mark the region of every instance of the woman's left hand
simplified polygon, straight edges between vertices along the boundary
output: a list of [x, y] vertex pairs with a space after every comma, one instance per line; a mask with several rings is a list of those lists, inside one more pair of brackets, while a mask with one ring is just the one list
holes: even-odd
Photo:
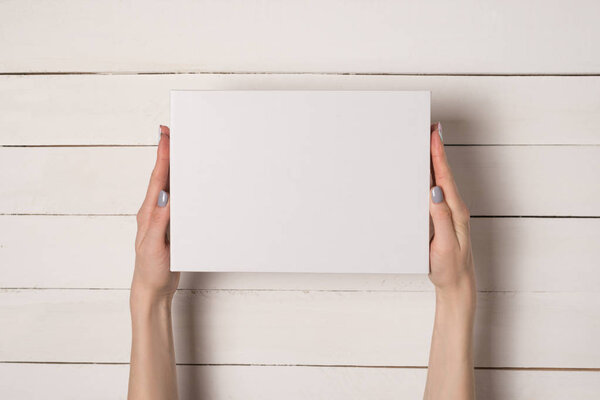
[[160, 138], [157, 153], [157, 160], [150, 179], [146, 197], [137, 215], [137, 224], [138, 228], [135, 242], [136, 260], [131, 293], [132, 303], [140, 297], [147, 300], [172, 299], [178, 285], [180, 273], [170, 271], [170, 246], [167, 240], [167, 233], [170, 219], [169, 184], [169, 173], [170, 129], [165, 126], [160, 126]]

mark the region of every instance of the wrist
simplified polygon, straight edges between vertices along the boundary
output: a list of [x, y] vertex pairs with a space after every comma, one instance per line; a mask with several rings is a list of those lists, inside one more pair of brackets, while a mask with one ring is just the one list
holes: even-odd
[[470, 317], [474, 315], [476, 306], [476, 293], [475, 280], [473, 276], [467, 276], [455, 284], [447, 287], [436, 287], [436, 312], [442, 312], [449, 315], [458, 317], [463, 316]]
[[173, 295], [172, 293], [166, 294], [162, 294], [134, 283], [131, 288], [130, 293], [130, 307], [132, 314], [143, 315], [168, 312], [170, 313]]
[[452, 287], [436, 288], [436, 304], [434, 330], [434, 336], [443, 341], [445, 349], [444, 354], [449, 357], [451, 356], [466, 363], [472, 363], [472, 352], [473, 332], [475, 316], [476, 300], [476, 292], [473, 278], [473, 282], [466, 281], [458, 285]]

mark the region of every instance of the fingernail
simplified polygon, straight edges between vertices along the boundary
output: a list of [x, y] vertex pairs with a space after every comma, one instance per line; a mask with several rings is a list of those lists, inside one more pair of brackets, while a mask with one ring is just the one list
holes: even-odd
[[169, 195], [166, 191], [162, 190], [159, 194], [158, 199], [158, 204], [157, 202], [158, 207], [165, 207], [168, 201]]
[[162, 126], [159, 125], [159, 143], [162, 137]]
[[437, 186], [436, 186], [431, 189], [432, 197], [432, 199], [435, 204], [441, 203], [444, 199], [443, 191], [442, 191], [441, 187]]
[[439, 123], [438, 121], [437, 126], [438, 133], [442, 142], [443, 142], [442, 127], [442, 125], [440, 121]]

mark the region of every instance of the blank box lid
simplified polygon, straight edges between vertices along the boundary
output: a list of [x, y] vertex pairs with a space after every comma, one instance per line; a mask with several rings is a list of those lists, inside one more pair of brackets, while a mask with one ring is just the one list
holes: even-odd
[[366, 273], [427, 273], [429, 266], [430, 92], [374, 91], [171, 91], [171, 167], [170, 171], [171, 243], [171, 269], [177, 271], [315, 272]]

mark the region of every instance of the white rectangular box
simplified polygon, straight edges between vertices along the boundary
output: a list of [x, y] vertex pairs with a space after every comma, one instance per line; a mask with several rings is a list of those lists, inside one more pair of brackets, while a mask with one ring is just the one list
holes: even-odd
[[366, 273], [428, 273], [429, 264], [430, 92], [373, 91], [171, 91], [170, 199], [171, 209], [171, 269], [177, 271], [315, 272]]

